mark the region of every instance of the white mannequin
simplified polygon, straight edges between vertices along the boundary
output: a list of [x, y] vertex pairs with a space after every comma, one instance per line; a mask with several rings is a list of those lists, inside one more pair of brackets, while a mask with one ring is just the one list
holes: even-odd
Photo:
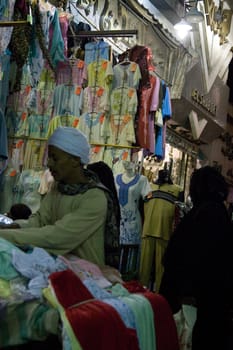
[[127, 183], [131, 181], [134, 176], [135, 178], [136, 173], [135, 172], [135, 164], [129, 161], [124, 161], [122, 162], [124, 169], [124, 173], [123, 171], [122, 178], [123, 182]]
[[[139, 208], [139, 203], [140, 199], [144, 199], [151, 191], [151, 188], [149, 182], [145, 176], [137, 173], [135, 163], [128, 161], [124, 161], [122, 162], [124, 170], [123, 173], [119, 174], [115, 178], [121, 212], [120, 233], [120, 243], [122, 247], [121, 252], [120, 271], [127, 274], [130, 270], [135, 271], [138, 269], [139, 255], [139, 247], [141, 242], [142, 220]], [[134, 256], [134, 259], [135, 265], [131, 266], [127, 263], [128, 259], [130, 262], [130, 257]], [[131, 255], [129, 255], [128, 247], [130, 246]]]
[[[124, 172], [120, 174], [116, 175], [115, 179], [116, 187], [118, 194], [119, 202], [121, 210], [121, 218], [122, 216], [121, 225], [121, 244], [140, 244], [141, 236], [141, 216], [139, 210], [139, 200], [144, 198], [151, 192], [151, 188], [149, 182], [145, 176], [137, 173], [135, 163], [128, 161], [123, 161], [122, 164], [123, 164]], [[122, 236], [126, 234], [127, 238], [123, 239]]]

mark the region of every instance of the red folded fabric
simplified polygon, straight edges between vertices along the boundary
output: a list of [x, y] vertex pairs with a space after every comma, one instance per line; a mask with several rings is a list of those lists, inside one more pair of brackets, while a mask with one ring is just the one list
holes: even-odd
[[52, 273], [49, 277], [50, 282], [56, 294], [56, 296], [59, 302], [65, 309], [71, 306], [84, 301], [95, 298], [93, 296], [85, 286], [82, 282], [80, 278], [71, 270], [67, 269], [67, 270]]
[[128, 332], [123, 322], [115, 309], [111, 306], [101, 301], [96, 300], [96, 301], [80, 305], [79, 307], [68, 309], [66, 311], [66, 315], [80, 343], [81, 347], [85, 350], [91, 350], [95, 349], [102, 350], [108, 349], [115, 350], [130, 350], [138, 349], [138, 343], [136, 333]]
[[81, 346], [85, 350], [110, 350], [139, 350], [137, 335], [135, 330], [126, 327], [116, 310], [111, 306], [101, 301], [95, 299], [85, 286], [77, 275], [72, 270], [64, 270], [66, 271], [55, 272], [48, 277], [59, 302], [64, 308], [66, 313], [66, 316]]
[[149, 300], [153, 309], [154, 313], [154, 318], [156, 337], [157, 350], [179, 350], [179, 344], [177, 330], [176, 326], [170, 307], [168, 303], [164, 297], [158, 294], [150, 292], [145, 292], [143, 295]]
[[169, 305], [165, 298], [161, 295], [157, 293], [153, 293], [143, 287], [139, 282], [135, 281], [124, 282], [124, 287], [131, 293], [140, 293], [149, 300], [150, 303], [154, 312], [154, 322], [155, 326], [156, 342], [157, 350], [179, 350], [179, 344], [177, 330], [173, 315]]

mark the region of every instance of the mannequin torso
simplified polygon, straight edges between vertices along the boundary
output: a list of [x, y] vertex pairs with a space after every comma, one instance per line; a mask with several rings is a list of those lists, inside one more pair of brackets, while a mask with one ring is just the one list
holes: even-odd
[[135, 164], [129, 161], [123, 161], [124, 172], [122, 174], [122, 181], [125, 183], [129, 183], [136, 175], [135, 168]]
[[139, 200], [145, 198], [151, 190], [150, 185], [146, 177], [135, 172], [135, 167], [134, 163], [128, 162], [124, 162], [124, 171], [122, 174], [118, 174], [115, 179], [121, 211], [120, 240], [121, 244], [140, 244], [142, 224], [141, 217], [139, 210]]

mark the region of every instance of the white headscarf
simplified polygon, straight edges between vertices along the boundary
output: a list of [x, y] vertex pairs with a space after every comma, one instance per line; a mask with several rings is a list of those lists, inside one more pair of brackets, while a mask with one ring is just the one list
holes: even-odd
[[72, 127], [58, 127], [51, 136], [48, 140], [48, 145], [51, 145], [56, 147], [72, 155], [80, 157], [81, 163], [84, 164], [88, 164], [89, 160], [90, 146], [85, 135], [80, 131]]

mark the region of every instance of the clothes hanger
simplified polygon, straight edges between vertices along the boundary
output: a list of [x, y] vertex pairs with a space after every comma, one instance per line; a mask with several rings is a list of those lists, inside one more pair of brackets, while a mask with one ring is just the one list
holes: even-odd
[[122, 66], [127, 65], [128, 65], [132, 62], [129, 60], [129, 52], [126, 52], [126, 54], [124, 59], [121, 63], [120, 61], [120, 65], [124, 65]]

